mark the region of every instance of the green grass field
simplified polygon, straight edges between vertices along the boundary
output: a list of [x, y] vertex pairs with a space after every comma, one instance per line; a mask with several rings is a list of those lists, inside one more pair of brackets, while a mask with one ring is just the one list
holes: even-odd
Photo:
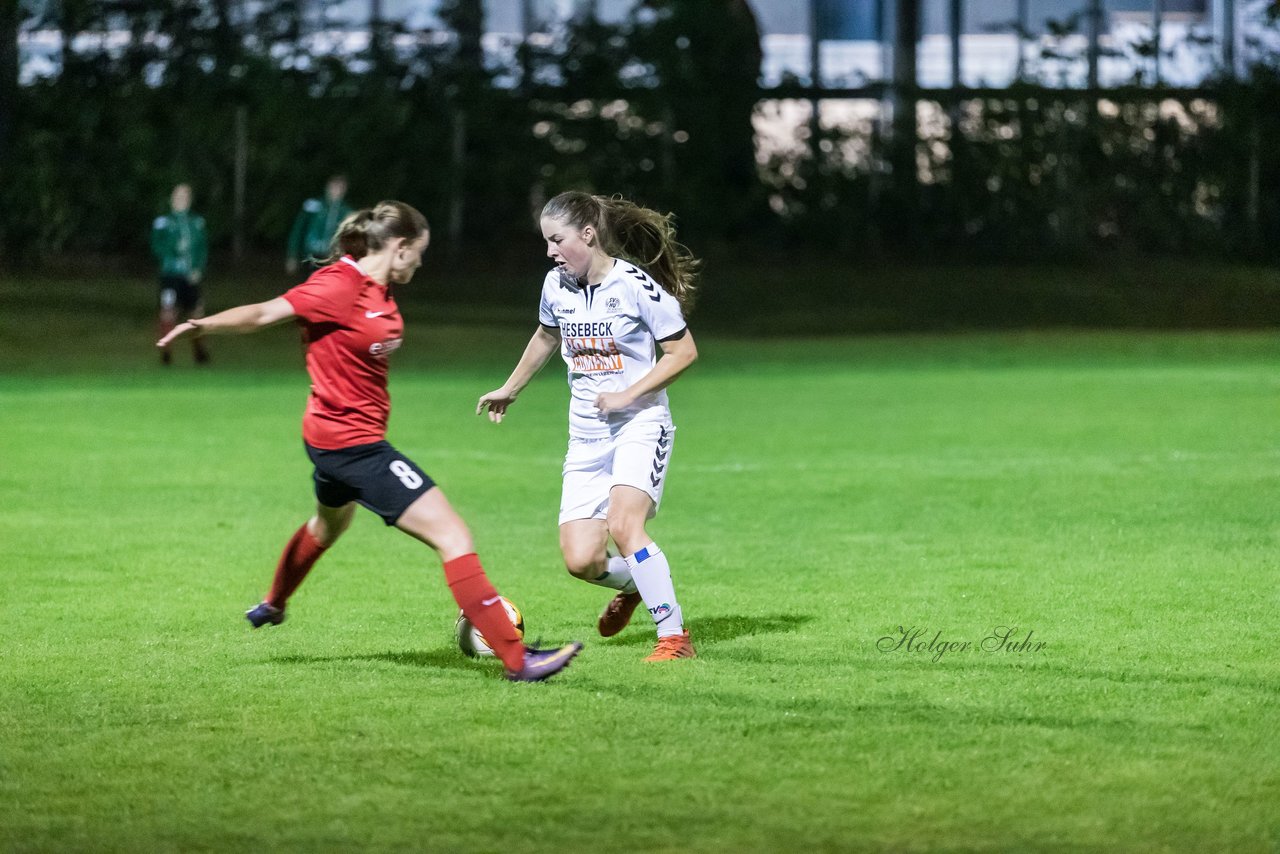
[[[309, 470], [297, 430], [307, 385], [292, 331], [216, 340], [211, 370], [154, 365], [148, 314], [104, 285], [82, 315], [61, 311], [73, 286], [0, 290], [9, 307], [0, 320], [0, 849], [7, 851], [824, 851], [1280, 851], [1280, 585], [1280, 448], [1277, 444], [1280, 342], [1273, 333], [1052, 333], [754, 340], [702, 336], [702, 361], [671, 392], [679, 428], [664, 511], [650, 528], [671, 558], [700, 659], [663, 666], [643, 665], [653, 630], [638, 624], [611, 641], [593, 635], [606, 592], [570, 579], [560, 567], [555, 526], [566, 400], [561, 371], [549, 367], [499, 428], [472, 416], [475, 397], [502, 382], [530, 329], [459, 324], [451, 311], [417, 312], [394, 364], [391, 439], [435, 477], [471, 525], [492, 578], [524, 610], [531, 636], [588, 643], [564, 678], [541, 685], [508, 685], [495, 664], [466, 661], [453, 645], [454, 607], [432, 553], [365, 512], [297, 594], [285, 626], [252, 632], [240, 615], [263, 594], [282, 543], [310, 511]], [[1023, 649], [982, 648], [1004, 626]]]

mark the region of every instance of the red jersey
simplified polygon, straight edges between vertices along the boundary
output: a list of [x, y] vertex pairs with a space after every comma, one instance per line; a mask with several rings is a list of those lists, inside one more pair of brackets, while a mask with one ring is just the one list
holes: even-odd
[[390, 401], [387, 389], [388, 355], [400, 346], [403, 333], [402, 318], [387, 286], [370, 279], [350, 256], [321, 269], [283, 295], [293, 308], [302, 325], [306, 347], [306, 362], [312, 385], [303, 421], [303, 438], [311, 446], [328, 451], [384, 440], [390, 411]]

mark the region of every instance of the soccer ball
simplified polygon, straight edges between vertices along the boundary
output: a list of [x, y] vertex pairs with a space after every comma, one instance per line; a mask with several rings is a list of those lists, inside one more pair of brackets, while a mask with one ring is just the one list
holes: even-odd
[[[456, 622], [456, 631], [459, 647], [464, 654], [470, 657], [494, 657], [494, 652], [481, 633], [464, 614], [460, 613]], [[525, 631], [525, 627], [523, 617], [519, 609], [505, 597], [501, 597], [501, 602], [516, 631], [518, 637], [523, 639]]]

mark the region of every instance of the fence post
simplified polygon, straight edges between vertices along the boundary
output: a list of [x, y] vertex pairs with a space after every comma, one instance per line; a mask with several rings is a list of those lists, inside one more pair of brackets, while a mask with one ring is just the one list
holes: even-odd
[[1162, 72], [1161, 67], [1161, 59], [1162, 31], [1164, 4], [1163, 0], [1153, 0], [1153, 71], [1154, 85], [1158, 87], [1161, 83]]
[[951, 84], [953, 89], [958, 89], [963, 85], [962, 78], [961, 46], [963, 21], [963, 0], [950, 0], [950, 31], [951, 53], [950, 59], [951, 75]]
[[819, 5], [820, 0], [809, 0], [810, 71], [811, 87], [814, 94], [810, 101], [811, 112], [809, 126], [810, 133], [809, 140], [810, 153], [816, 162], [820, 155], [819, 140], [821, 131], [820, 108], [821, 101], [819, 91], [822, 86], [821, 43], [822, 39], [821, 33]]
[[12, 135], [18, 97], [19, 63], [17, 42], [19, 30], [20, 12], [16, 3], [0, 2], [0, 165], [4, 162], [7, 153], [9, 141]]
[[894, 159], [895, 182], [901, 189], [915, 180], [915, 151], [918, 134], [916, 110], [918, 79], [917, 74], [917, 44], [920, 30], [919, 0], [896, 0], [893, 63], [892, 107], [893, 111], [892, 147], [897, 155]]
[[1236, 38], [1235, 27], [1235, 5], [1234, 0], [1221, 0], [1221, 27], [1222, 61], [1224, 69], [1230, 78], [1234, 79], [1237, 77], [1235, 45]]
[[1260, 149], [1261, 145], [1259, 125], [1261, 118], [1258, 107], [1252, 106], [1254, 113], [1249, 139], [1248, 181], [1246, 201], [1246, 220], [1251, 251], [1256, 251], [1260, 244], [1259, 222], [1260, 218]]
[[237, 104], [234, 116], [234, 146], [233, 215], [232, 252], [234, 261], [239, 262], [244, 258], [246, 241], [245, 223], [248, 144], [247, 121], [247, 105]]
[[532, 89], [532, 73], [531, 50], [529, 40], [534, 27], [533, 0], [520, 0], [521, 41], [519, 48], [519, 63], [521, 71], [521, 86], [527, 93]]
[[[1099, 87], [1100, 36], [1101, 36], [1103, 12], [1101, 0], [1089, 0], [1086, 16], [1087, 20], [1087, 60], [1088, 64], [1087, 89], [1096, 91]], [[1091, 94], [1091, 100], [1096, 100], [1096, 96]]]
[[467, 139], [467, 115], [463, 108], [455, 104], [452, 109], [451, 168], [449, 187], [449, 197], [447, 230], [449, 238], [447, 253], [453, 261], [459, 256], [464, 225], [466, 149]]
[[1025, 75], [1026, 63], [1026, 50], [1028, 38], [1030, 31], [1029, 0], [1017, 0], [1017, 48], [1018, 52], [1015, 70], [1015, 76], [1016, 80], [1022, 80]]

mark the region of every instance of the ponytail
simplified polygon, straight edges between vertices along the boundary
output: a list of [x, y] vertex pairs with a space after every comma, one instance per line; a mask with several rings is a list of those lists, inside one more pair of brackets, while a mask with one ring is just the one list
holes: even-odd
[[423, 232], [429, 231], [428, 222], [422, 214], [410, 205], [397, 201], [382, 201], [372, 208], [363, 209], [350, 214], [341, 221], [330, 244], [329, 256], [321, 260], [323, 264], [334, 263], [347, 254], [357, 260], [382, 248], [393, 238], [402, 238], [408, 241], [416, 240]]
[[662, 288], [677, 299], [686, 316], [692, 309], [697, 288], [696, 279], [702, 262], [676, 239], [672, 213], [663, 214], [617, 196], [607, 197], [572, 191], [558, 194], [544, 206], [541, 216], [561, 221], [579, 230], [590, 225], [599, 233], [603, 250], [643, 268], [652, 275]]

